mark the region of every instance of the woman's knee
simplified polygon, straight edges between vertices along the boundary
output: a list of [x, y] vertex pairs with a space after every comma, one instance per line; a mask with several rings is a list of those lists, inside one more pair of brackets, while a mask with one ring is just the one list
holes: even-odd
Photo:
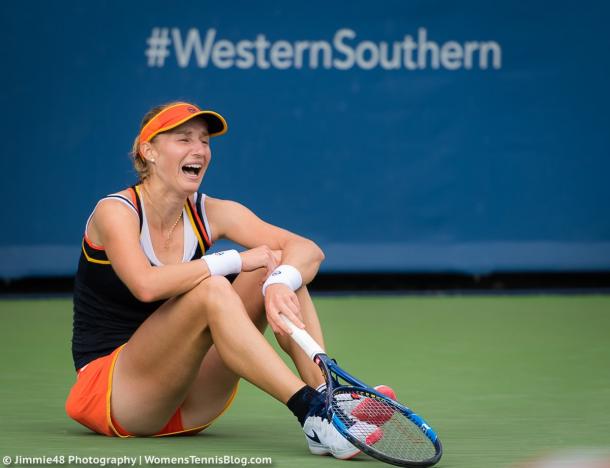
[[187, 294], [193, 297], [195, 301], [202, 305], [222, 303], [226, 302], [226, 300], [232, 298], [235, 294], [230, 282], [223, 276], [211, 276], [200, 283]]
[[200, 317], [205, 318], [208, 324], [216, 314], [227, 314], [229, 310], [239, 309], [241, 305], [241, 300], [233, 288], [230, 282], [224, 276], [212, 276], [203, 281], [186, 294], [193, 305], [190, 310]]

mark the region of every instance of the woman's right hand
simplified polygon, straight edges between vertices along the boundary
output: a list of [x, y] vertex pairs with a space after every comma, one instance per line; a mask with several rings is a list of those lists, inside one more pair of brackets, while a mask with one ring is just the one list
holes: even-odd
[[242, 271], [246, 272], [253, 271], [260, 268], [267, 268], [267, 273], [264, 280], [270, 275], [279, 264], [277, 257], [269, 247], [263, 245], [240, 253], [242, 264]]

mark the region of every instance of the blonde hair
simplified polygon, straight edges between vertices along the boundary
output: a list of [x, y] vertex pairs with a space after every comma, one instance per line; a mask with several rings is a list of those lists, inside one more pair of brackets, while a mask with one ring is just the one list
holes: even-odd
[[150, 109], [144, 116], [141, 122], [140, 129], [137, 136], [135, 138], [130, 155], [133, 161], [133, 165], [135, 170], [138, 175], [140, 182], [144, 181], [151, 173], [151, 163], [140, 154], [139, 148], [140, 144], [139, 140], [141, 131], [152, 118], [168, 107], [178, 104], [179, 102], [176, 101], [156, 106]]

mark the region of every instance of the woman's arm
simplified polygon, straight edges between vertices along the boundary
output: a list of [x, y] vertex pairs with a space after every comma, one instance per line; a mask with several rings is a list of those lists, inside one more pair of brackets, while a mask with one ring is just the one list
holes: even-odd
[[236, 202], [206, 197], [206, 210], [211, 226], [212, 233], [215, 238], [226, 238], [247, 248], [252, 248], [264, 245], [273, 250], [282, 250], [282, 263], [291, 265], [300, 271], [304, 284], [309, 283], [315, 276], [324, 257], [322, 250], [312, 241], [283, 229], [265, 222], [256, 216], [251, 210]]
[[[170, 298], [189, 291], [211, 275], [207, 262], [198, 259], [190, 262], [170, 265], [152, 266], [141, 248], [140, 241], [139, 221], [132, 211], [121, 202], [109, 200], [99, 204], [89, 225], [90, 231], [94, 237], [95, 242], [103, 246], [115, 272], [136, 298], [144, 303]], [[271, 271], [277, 266], [277, 261], [269, 247], [260, 247], [240, 253], [242, 264], [242, 271], [250, 271], [263, 267]]]
[[[282, 252], [281, 263], [290, 265], [298, 270], [302, 278], [303, 284], [309, 283], [315, 276], [324, 257], [322, 250], [312, 241], [270, 224], [263, 221], [242, 205], [229, 201], [206, 198], [206, 209], [211, 226], [212, 234], [217, 238], [226, 238], [248, 248], [261, 246]], [[300, 311], [300, 306], [296, 295], [287, 285], [279, 283], [269, 285], [266, 290], [265, 301], [268, 322], [274, 332], [281, 335], [290, 334], [290, 330], [279, 316], [281, 312], [292, 320], [297, 326], [304, 328]], [[268, 268], [268, 275], [273, 271]]]
[[190, 290], [210, 275], [207, 265], [204, 261], [197, 260], [186, 263], [156, 267], [152, 266], [141, 248], [140, 242], [139, 221], [132, 211], [121, 202], [111, 200], [107, 200], [99, 204], [89, 225], [90, 232], [99, 240], [104, 248], [114, 270], [119, 277], [137, 299], [143, 302], [150, 302], [175, 296]]

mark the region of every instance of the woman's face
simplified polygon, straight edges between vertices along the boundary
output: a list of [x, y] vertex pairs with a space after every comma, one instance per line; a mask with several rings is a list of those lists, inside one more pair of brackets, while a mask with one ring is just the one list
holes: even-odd
[[198, 190], [205, 172], [211, 160], [210, 139], [205, 121], [195, 118], [169, 131], [156, 136], [151, 143], [152, 148], [156, 154], [154, 175], [161, 178], [166, 184], [190, 194]]

